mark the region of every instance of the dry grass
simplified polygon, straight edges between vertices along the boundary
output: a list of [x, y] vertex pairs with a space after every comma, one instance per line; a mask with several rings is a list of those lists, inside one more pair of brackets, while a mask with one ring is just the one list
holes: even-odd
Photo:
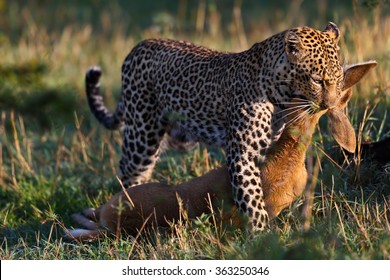
[[[190, 40], [218, 49], [239, 51], [258, 41], [295, 24], [308, 24], [305, 18], [296, 16], [296, 6], [303, 1], [293, 1], [282, 21], [278, 15], [247, 21], [243, 7], [235, 6], [230, 11], [230, 21], [225, 25], [223, 20], [226, 15], [219, 12], [217, 4], [201, 1], [194, 13], [194, 27], [189, 33], [167, 23], [140, 29], [140, 33], [128, 35], [124, 26], [112, 26], [111, 20], [117, 22], [109, 12], [103, 12], [98, 25], [64, 23], [62, 30], [53, 30], [35, 19], [33, 9], [21, 8], [20, 21], [26, 26], [21, 35], [15, 39], [0, 32], [0, 105], [1, 111], [0, 136], [0, 259], [144, 259], [315, 258], [390, 259], [389, 194], [389, 168], [359, 162], [359, 153], [353, 157], [343, 158], [328, 134], [325, 121], [321, 123], [315, 138], [317, 143], [309, 156], [318, 168], [318, 180], [314, 182], [314, 197], [311, 214], [305, 221], [311, 227], [304, 232], [300, 213], [303, 200], [299, 200], [276, 220], [272, 231], [256, 236], [249, 236], [240, 230], [216, 222], [207, 215], [193, 221], [182, 221], [172, 225], [170, 229], [158, 229], [144, 233], [136, 238], [108, 236], [92, 244], [70, 243], [60, 239], [63, 229], [72, 225], [69, 217], [71, 213], [102, 204], [114, 193], [120, 190], [115, 178], [120, 152], [121, 136], [119, 132], [107, 132], [92, 119], [85, 100], [83, 79], [84, 71], [91, 65], [99, 64], [103, 70], [103, 88], [110, 107], [114, 108], [120, 85], [120, 66], [126, 54], [140, 39], [152, 36], [166, 36]], [[337, 22], [342, 32], [341, 50], [347, 64], [375, 58], [379, 65], [358, 87], [349, 108], [349, 115], [361, 140], [378, 140], [389, 132], [390, 20], [387, 5], [368, 11], [355, 3], [355, 11], [348, 17], [338, 18], [336, 14], [330, 20]], [[153, 175], [153, 180], [177, 183], [202, 174], [223, 162], [222, 151], [201, 147], [188, 154], [167, 153], [159, 163]], [[327, 22], [310, 22], [320, 29]], [[41, 106], [37, 100], [49, 102]]]

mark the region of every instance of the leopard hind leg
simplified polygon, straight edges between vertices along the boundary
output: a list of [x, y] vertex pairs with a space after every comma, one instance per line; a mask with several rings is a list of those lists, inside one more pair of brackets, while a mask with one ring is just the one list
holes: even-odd
[[156, 123], [153, 123], [149, 120], [148, 122], [143, 124], [142, 128], [131, 125], [126, 125], [124, 133], [124, 142], [122, 148], [122, 157], [119, 163], [119, 167], [120, 171], [119, 176], [124, 186], [128, 187], [141, 184], [149, 180], [151, 176], [154, 167], [160, 155], [162, 148], [162, 142], [165, 130]]

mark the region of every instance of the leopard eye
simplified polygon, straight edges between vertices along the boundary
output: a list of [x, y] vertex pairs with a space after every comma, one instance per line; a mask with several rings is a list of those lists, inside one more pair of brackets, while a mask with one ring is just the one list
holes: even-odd
[[316, 77], [312, 77], [311, 80], [316, 84], [322, 87], [323, 87], [324, 83], [323, 79], [318, 78]]

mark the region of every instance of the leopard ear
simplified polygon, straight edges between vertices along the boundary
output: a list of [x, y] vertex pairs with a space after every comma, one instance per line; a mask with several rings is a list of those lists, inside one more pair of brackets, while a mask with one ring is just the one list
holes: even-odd
[[377, 64], [377, 62], [373, 60], [374, 61], [369, 61], [361, 63], [346, 66], [344, 69], [344, 79], [343, 90], [346, 90], [350, 88], [357, 83], [368, 73], [370, 69], [374, 68]]
[[285, 44], [286, 44], [285, 48], [287, 55], [288, 60], [293, 63], [296, 63], [300, 61], [303, 56], [304, 52], [304, 48], [300, 38], [297, 33], [292, 30], [288, 30], [285, 36]]
[[337, 43], [340, 37], [340, 31], [338, 27], [335, 23], [331, 22], [329, 22], [324, 31], [325, 32], [329, 34], [332, 39]]

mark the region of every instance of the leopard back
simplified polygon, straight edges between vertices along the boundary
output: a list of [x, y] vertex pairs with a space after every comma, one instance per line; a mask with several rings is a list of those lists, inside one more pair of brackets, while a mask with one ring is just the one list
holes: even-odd
[[122, 70], [122, 92], [115, 112], [111, 114], [104, 104], [99, 92], [100, 69], [95, 67], [88, 71], [86, 77], [87, 96], [92, 112], [100, 122], [108, 128], [115, 129], [123, 124], [124, 134], [119, 175], [125, 185], [132, 186], [148, 180], [155, 164], [164, 146], [163, 141], [169, 137], [187, 142], [200, 142], [223, 147], [226, 152], [226, 159], [231, 181], [234, 201], [240, 210], [248, 216], [254, 229], [263, 230], [268, 222], [261, 185], [259, 165], [265, 161], [268, 148], [295, 119], [287, 122], [289, 114], [298, 109], [308, 114], [335, 107], [340, 97], [343, 80], [343, 73], [338, 53], [339, 30], [335, 24], [329, 23], [325, 30], [321, 31], [307, 27], [299, 27], [282, 32], [254, 45], [248, 50], [238, 53], [220, 52], [186, 42], [162, 39], [152, 39], [143, 41], [134, 47], [123, 63]]

